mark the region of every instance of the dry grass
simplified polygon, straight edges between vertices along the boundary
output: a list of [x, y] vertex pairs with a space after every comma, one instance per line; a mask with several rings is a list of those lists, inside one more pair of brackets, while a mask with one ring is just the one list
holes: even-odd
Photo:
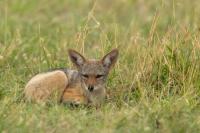
[[[139, 0], [115, 0], [88, 1], [60, 0], [34, 0], [30, 1], [24, 0], [17, 0], [13, 1], [3, 0], [0, 3], [0, 77], [0, 132], [198, 132], [200, 129], [200, 97], [200, 35], [199, 37], [200, 10], [199, 1], [175, 0], [164, 1], [154, 0], [149, 1]], [[83, 107], [74, 108], [62, 105], [54, 104], [47, 106], [29, 104], [25, 102], [22, 94], [25, 83], [35, 74], [39, 72], [45, 71], [51, 68], [64, 67], [72, 68], [67, 55], [67, 48], [73, 48], [83, 53], [89, 58], [100, 58], [107, 52], [116, 47], [120, 49], [120, 58], [115, 68], [110, 75], [107, 86], [110, 97], [105, 103], [100, 110]]]

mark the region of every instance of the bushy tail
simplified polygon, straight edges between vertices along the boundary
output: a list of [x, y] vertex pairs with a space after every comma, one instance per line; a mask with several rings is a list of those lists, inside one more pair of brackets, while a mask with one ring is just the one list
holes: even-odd
[[49, 100], [51, 96], [56, 96], [56, 101], [59, 101], [65, 89], [68, 84], [68, 79], [66, 75], [63, 71], [56, 70], [56, 71], [49, 72], [45, 73], [39, 74], [33, 77], [27, 84], [24, 91], [25, 95], [25, 96], [29, 101], [33, 101], [38, 103], [45, 102]]

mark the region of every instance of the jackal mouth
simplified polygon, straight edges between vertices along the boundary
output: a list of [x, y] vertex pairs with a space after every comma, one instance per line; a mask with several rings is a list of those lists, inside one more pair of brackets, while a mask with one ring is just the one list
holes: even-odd
[[93, 92], [94, 88], [94, 86], [88, 86], [88, 90], [91, 92]]
[[86, 86], [84, 82], [83, 85], [84, 86], [82, 86], [84, 90], [88, 93], [93, 93], [96, 89], [95, 90], [96, 87], [91, 85], [87, 86], [87, 84]]

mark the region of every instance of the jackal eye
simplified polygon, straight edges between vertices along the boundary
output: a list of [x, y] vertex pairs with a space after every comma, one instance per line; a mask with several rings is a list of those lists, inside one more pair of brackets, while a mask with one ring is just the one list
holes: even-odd
[[96, 75], [96, 78], [100, 78], [104, 76], [105, 75]]
[[89, 76], [85, 74], [83, 74], [81, 75], [85, 78], [88, 78]]

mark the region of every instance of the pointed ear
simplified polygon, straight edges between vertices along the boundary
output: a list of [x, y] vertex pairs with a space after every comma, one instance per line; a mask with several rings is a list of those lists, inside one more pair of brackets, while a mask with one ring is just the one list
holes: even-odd
[[77, 68], [78, 66], [78, 68], [82, 66], [85, 62], [86, 61], [84, 57], [79, 53], [74, 50], [70, 49], [69, 48], [68, 52], [70, 59], [73, 63], [74, 64], [75, 64]]
[[103, 57], [102, 61], [103, 65], [109, 69], [112, 67], [113, 67], [117, 60], [119, 52], [118, 53], [118, 49], [113, 49], [112, 51]]

